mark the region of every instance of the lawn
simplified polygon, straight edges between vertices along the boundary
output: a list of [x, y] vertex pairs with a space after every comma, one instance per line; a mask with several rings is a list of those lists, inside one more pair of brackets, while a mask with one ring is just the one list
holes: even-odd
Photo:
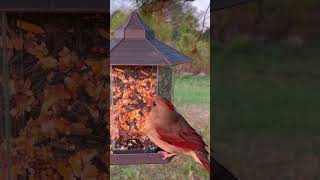
[[[209, 146], [209, 138], [210, 134], [209, 123], [209, 118], [210, 86], [210, 80], [209, 76], [204, 76], [204, 77], [187, 75], [189, 76], [179, 76], [175, 78], [174, 97], [174, 104], [176, 105], [177, 109], [187, 120], [203, 137]], [[110, 170], [112, 180], [121, 180], [125, 179], [140, 180], [161, 180], [202, 179], [209, 179], [208, 175], [204, 168], [197, 163], [190, 157], [182, 155], [174, 158], [169, 164], [163, 165], [135, 165], [115, 166], [111, 166]]]
[[245, 131], [249, 130], [260, 131], [264, 130], [284, 133], [285, 132], [291, 133], [292, 132], [306, 134], [319, 134], [320, 124], [318, 120], [320, 113], [319, 109], [320, 103], [320, 70], [319, 72], [320, 62], [318, 58], [320, 55], [319, 48], [314, 46], [308, 47], [286, 47], [279, 45], [272, 45], [260, 47], [247, 45], [232, 47], [226, 47], [216, 53], [215, 80], [217, 85], [214, 88], [214, 94], [217, 104], [217, 110], [222, 116], [223, 120], [218, 120], [219, 128], [230, 131], [242, 129]]
[[262, 180], [275, 179], [320, 179], [319, 173], [320, 163], [320, 119], [320, 73], [319, 69], [320, 45], [315, 43], [300, 47], [285, 45], [281, 43], [265, 45], [255, 43], [248, 41], [236, 41], [229, 44], [214, 44], [215, 53], [213, 94], [215, 105], [216, 119], [214, 123], [215, 133], [215, 156], [241, 179], [252, 180], [258, 179]]
[[209, 104], [210, 102], [210, 77], [208, 76], [197, 76], [188, 75], [184, 76], [178, 76], [175, 81], [175, 85], [174, 90], [175, 90], [174, 97], [174, 102], [177, 104]]

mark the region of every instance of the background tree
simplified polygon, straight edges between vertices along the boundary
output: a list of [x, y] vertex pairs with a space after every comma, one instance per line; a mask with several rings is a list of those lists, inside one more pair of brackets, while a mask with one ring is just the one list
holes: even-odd
[[[155, 33], [155, 35], [158, 39], [192, 57], [193, 59], [192, 64], [182, 65], [177, 67], [177, 72], [187, 71], [191, 71], [196, 73], [201, 72], [209, 73], [209, 36], [204, 37], [202, 36], [206, 30], [203, 21], [206, 21], [205, 17], [207, 12], [202, 14], [198, 14], [196, 8], [190, 3], [194, 0], [135, 0], [134, 4], [142, 17], [147, 24], [151, 26]], [[115, 28], [121, 25], [129, 14], [129, 11], [117, 10], [112, 13], [111, 18], [111, 33], [114, 32]]]

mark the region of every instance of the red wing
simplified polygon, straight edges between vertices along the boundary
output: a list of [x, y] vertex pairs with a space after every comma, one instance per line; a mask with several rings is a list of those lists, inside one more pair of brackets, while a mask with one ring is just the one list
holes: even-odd
[[189, 132], [183, 131], [185, 132], [177, 132], [171, 133], [173, 132], [167, 132], [161, 129], [162, 128], [157, 128], [156, 130], [160, 137], [160, 139], [170, 144], [178, 147], [181, 148], [195, 151], [199, 151], [206, 152], [205, 147], [206, 146], [205, 143], [200, 135], [193, 129]]
[[164, 100], [165, 104], [170, 108], [168, 109], [175, 110], [176, 109], [174, 105], [169, 101], [165, 99]]

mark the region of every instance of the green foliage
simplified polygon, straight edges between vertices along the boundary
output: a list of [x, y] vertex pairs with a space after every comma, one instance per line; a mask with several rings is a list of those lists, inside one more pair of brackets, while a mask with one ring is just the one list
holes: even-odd
[[[235, 54], [240, 53], [252, 53], [252, 52], [257, 45], [257, 44], [254, 43], [249, 37], [245, 36], [239, 36], [232, 39], [226, 46], [225, 44], [224, 50], [231, 53]], [[215, 51], [217, 51], [216, 49]]]
[[[216, 121], [212, 121], [215, 130], [214, 150], [225, 166], [234, 172], [239, 179], [251, 179], [268, 180], [276, 178], [281, 179], [294, 179], [298, 176], [304, 179], [319, 179], [318, 168], [313, 166], [314, 162], [320, 160], [320, 146], [313, 143], [318, 139], [320, 124], [319, 118], [320, 94], [319, 68], [320, 45], [319, 41], [299, 47], [295, 47], [280, 43], [264, 45], [258, 44], [243, 37], [226, 43], [213, 42], [211, 45], [214, 51], [214, 80], [213, 85], [214, 109], [212, 113]], [[292, 172], [295, 168], [303, 171]], [[251, 160], [259, 158], [256, 162]], [[289, 160], [294, 158], [294, 162]]]
[[319, 16], [320, 1], [316, 0], [307, 0], [303, 1], [295, 0], [280, 0], [282, 1], [274, 0], [255, 0], [243, 5], [221, 11], [215, 12], [212, 16], [215, 38], [217, 40], [228, 40], [243, 34], [249, 35], [250, 37], [254, 38], [258, 36], [271, 40], [281, 40], [286, 39], [290, 36], [299, 36], [307, 39], [317, 35], [320, 29], [320, 27], [316, 17]]
[[[164, 1], [168, 4], [170, 4], [170, 8], [165, 6], [163, 8], [167, 8], [168, 12], [164, 13], [160, 10], [150, 11], [150, 9], [159, 9], [157, 5], [160, 5], [162, 1], [148, 0], [136, 0], [136, 5], [140, 8], [139, 12], [145, 22], [154, 30], [156, 38], [174, 48], [191, 57], [192, 57], [193, 61], [187, 64], [179, 66], [179, 71], [202, 72], [208, 73], [210, 71], [209, 66], [209, 51], [210, 53], [209, 44], [209, 38], [201, 38], [199, 42], [196, 42], [200, 34], [199, 29], [198, 30], [199, 24], [198, 19], [195, 15], [195, 8], [189, 4], [182, 1]], [[111, 16], [111, 33], [125, 21], [129, 13], [117, 10]], [[191, 51], [196, 47], [197, 51], [195, 52]]]
[[113, 32], [123, 24], [129, 15], [129, 12], [122, 11], [118, 10], [117, 10], [113, 12], [110, 19], [111, 19], [110, 24], [110, 33], [113, 34]]
[[[197, 34], [197, 30], [196, 29], [198, 26], [198, 19], [195, 18], [191, 9], [186, 12], [185, 12], [183, 17], [180, 20], [179, 18], [180, 23], [176, 26], [176, 40], [179, 40], [183, 35], [187, 34], [191, 37], [195, 35], [193, 34]], [[184, 12], [179, 12], [182, 13]]]
[[164, 17], [161, 17], [155, 14], [151, 15], [142, 15], [143, 20], [153, 29], [156, 37], [158, 39], [161, 41], [166, 42], [171, 42], [172, 30], [173, 32], [172, 27], [169, 23], [164, 20]]
[[292, 47], [281, 44], [272, 44], [262, 46], [246, 40], [241, 41], [239, 40], [232, 44], [215, 44], [213, 48], [219, 48], [219, 51], [215, 51], [215, 65], [213, 70], [216, 76], [215, 81], [219, 84], [214, 87], [214, 97], [220, 117], [217, 129], [225, 133], [238, 131], [242, 132], [259, 131], [264, 132], [293, 133], [319, 134], [320, 123], [317, 118], [320, 114], [317, 107], [320, 107], [320, 95], [319, 97], [320, 84], [318, 79], [320, 75], [318, 68], [320, 65], [318, 58], [320, 54], [319, 50], [320, 46], [316, 45], [300, 47]]
[[123, 168], [121, 169], [122, 173], [126, 178], [131, 179], [135, 177], [138, 177], [140, 173], [140, 169], [137, 167], [134, 166], [130, 168]]

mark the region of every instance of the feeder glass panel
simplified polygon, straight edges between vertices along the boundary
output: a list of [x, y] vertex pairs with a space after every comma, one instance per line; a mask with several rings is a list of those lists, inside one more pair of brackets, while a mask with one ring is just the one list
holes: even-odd
[[158, 69], [158, 88], [157, 86], [158, 95], [172, 101], [173, 99], [173, 93], [174, 83], [173, 85], [174, 74], [173, 69], [175, 69], [171, 66], [159, 66]]
[[[107, 42], [106, 21], [106, 14], [85, 14], [7, 13], [7, 23], [0, 24], [5, 27], [7, 56], [2, 59], [2, 66], [5, 61], [9, 66], [0, 69], [8, 68], [8, 73], [2, 72], [2, 76], [9, 76], [9, 82], [5, 84], [1, 82], [1, 98], [8, 95], [9, 108], [8, 112], [12, 126], [4, 129], [12, 137], [10, 154], [12, 179], [47, 179], [53, 177], [60, 179], [94, 179], [106, 172], [104, 157], [107, 141], [105, 137], [108, 117], [108, 105], [110, 92], [109, 86], [110, 80], [106, 46]], [[3, 137], [3, 114], [1, 110], [1, 135]], [[8, 86], [9, 90], [8, 94], [3, 93], [4, 86]], [[3, 107], [5, 101], [0, 100]], [[1, 157], [0, 162], [6, 162]], [[0, 154], [3, 149], [1, 144]]]
[[112, 112], [110, 125], [111, 125], [111, 151], [120, 150], [145, 150], [150, 152], [154, 152], [156, 147], [147, 137], [141, 135], [141, 131], [144, 125], [147, 110], [152, 104], [151, 98], [155, 96], [157, 92], [157, 66], [112, 66], [112, 72], [111, 76], [112, 86]]

